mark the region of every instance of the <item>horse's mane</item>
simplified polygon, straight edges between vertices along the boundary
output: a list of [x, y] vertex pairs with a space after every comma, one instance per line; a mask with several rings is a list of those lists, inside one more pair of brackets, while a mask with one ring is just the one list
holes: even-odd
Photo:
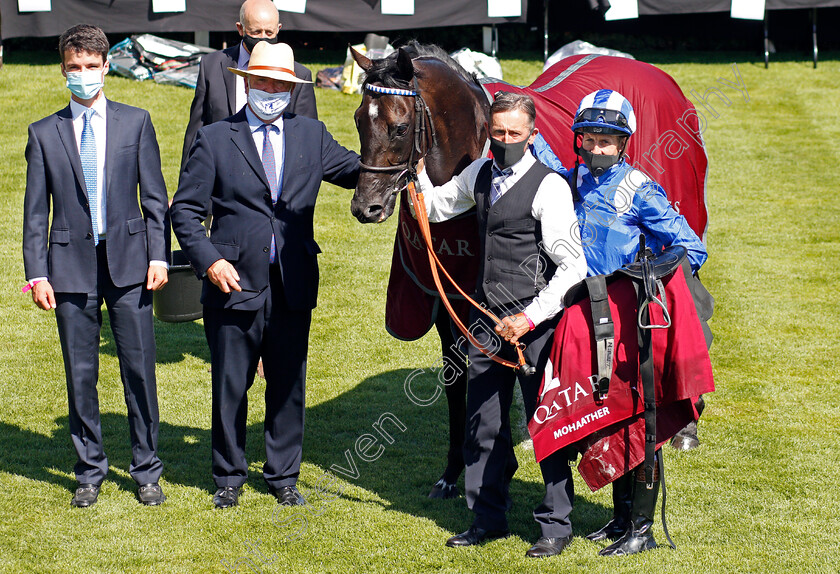
[[[386, 57], [386, 58], [372, 61], [371, 69], [366, 72], [365, 83], [373, 83], [391, 88], [410, 88], [409, 81], [404, 78], [400, 77], [397, 62], [397, 51]], [[467, 71], [444, 50], [435, 44], [423, 44], [413, 40], [400, 47], [410, 55], [412, 60], [423, 57], [435, 58], [443, 62], [466, 81], [472, 83], [477, 83], [476, 77]]]

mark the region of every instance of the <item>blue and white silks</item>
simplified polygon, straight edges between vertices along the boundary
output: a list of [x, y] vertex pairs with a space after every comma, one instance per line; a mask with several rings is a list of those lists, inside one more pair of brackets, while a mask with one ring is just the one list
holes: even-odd
[[[708, 258], [706, 247], [681, 215], [670, 205], [663, 189], [654, 181], [622, 159], [599, 178], [595, 178], [583, 163], [578, 169], [577, 186], [578, 195], [575, 199], [575, 208], [579, 223], [582, 244], [588, 267], [588, 275], [608, 274], [635, 260], [639, 245], [639, 236], [644, 233], [647, 246], [655, 253], [670, 245], [683, 245], [687, 250], [687, 255], [692, 271], [696, 272]], [[535, 155], [543, 163], [568, 179], [571, 187], [574, 170], [566, 169], [539, 134], [533, 145]]]

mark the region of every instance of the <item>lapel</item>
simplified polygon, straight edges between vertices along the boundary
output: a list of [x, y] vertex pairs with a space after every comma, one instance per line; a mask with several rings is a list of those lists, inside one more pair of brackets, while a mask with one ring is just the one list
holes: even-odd
[[56, 125], [60, 139], [66, 151], [75, 176], [80, 188], [86, 193], [86, 186], [80, 158], [80, 154], [76, 143], [71, 111], [69, 105], [55, 114], [59, 120]]
[[270, 189], [263, 165], [258, 152], [246, 118], [245, 110], [244, 108], [234, 116], [230, 124], [231, 130], [231, 138], [233, 143], [240, 151], [252, 169], [267, 189]]
[[[303, 154], [300, 149], [301, 143], [299, 133], [299, 123], [295, 115], [284, 114], [283, 119], [283, 128], [284, 148], [281, 195], [292, 189], [288, 182], [294, 177], [294, 170], [292, 166], [296, 158]], [[286, 199], [289, 199], [287, 194]]]
[[116, 152], [116, 148], [121, 139], [117, 136], [120, 132], [121, 113], [121, 109], [119, 105], [107, 99], [106, 118], [106, 139], [105, 164], [105, 195], [106, 203], [111, 190], [111, 179], [115, 168], [113, 159]]
[[237, 67], [238, 63], [239, 51], [241, 48], [241, 43], [229, 50], [223, 51], [227, 55], [227, 59], [223, 58], [221, 61], [221, 71], [225, 86], [225, 90], [227, 98], [230, 116], [238, 111], [236, 107], [236, 75], [229, 71], [227, 67]]

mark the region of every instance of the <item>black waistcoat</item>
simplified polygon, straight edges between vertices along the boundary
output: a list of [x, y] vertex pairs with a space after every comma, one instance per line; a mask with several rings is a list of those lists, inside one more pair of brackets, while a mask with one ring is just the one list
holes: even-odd
[[544, 289], [556, 270], [556, 266], [544, 252], [540, 224], [532, 215], [532, 205], [539, 186], [545, 177], [551, 173], [550, 169], [537, 161], [494, 205], [490, 206], [492, 162], [487, 162], [481, 169], [477, 177], [474, 190], [481, 241], [481, 256], [476, 295], [477, 299], [488, 303], [491, 308], [517, 301], [528, 301]]

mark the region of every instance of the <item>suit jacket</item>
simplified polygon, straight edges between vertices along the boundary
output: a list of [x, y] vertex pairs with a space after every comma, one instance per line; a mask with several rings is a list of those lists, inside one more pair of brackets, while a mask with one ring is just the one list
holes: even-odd
[[[239, 111], [236, 107], [235, 76], [227, 67], [237, 67], [241, 42], [235, 46], [208, 54], [202, 57], [200, 64], [194, 99], [191, 106], [189, 122], [185, 134], [181, 165], [183, 170], [198, 130], [203, 127], [231, 116]], [[294, 88], [288, 108], [288, 112], [317, 119], [317, 110], [313, 84], [299, 84]], [[301, 79], [312, 80], [312, 73], [304, 66], [295, 61], [294, 66], [295, 75]]]
[[[90, 208], [69, 106], [29, 126], [29, 137], [26, 149], [27, 181], [24, 204], [23, 251], [26, 278], [47, 276], [56, 292], [91, 293], [96, 287], [97, 265]], [[115, 287], [124, 287], [145, 282], [150, 259], [166, 261], [163, 220], [167, 209], [167, 192], [161, 170], [160, 155], [153, 125], [147, 111], [107, 100], [105, 177], [107, 230], [106, 247], [109, 270]]]
[[[238, 272], [243, 291], [225, 294], [206, 277], [201, 300], [206, 305], [218, 308], [254, 309], [260, 305], [260, 296], [269, 285], [269, 247], [273, 232], [287, 303], [291, 309], [311, 309], [316, 306], [318, 283], [317, 255], [321, 251], [313, 236], [313, 219], [315, 203], [322, 180], [347, 188], [355, 187], [359, 171], [359, 155], [337, 144], [321, 121], [288, 113], [284, 114], [284, 145], [283, 186], [276, 206], [272, 206], [269, 185], [243, 109], [234, 116], [207, 126], [199, 131], [171, 207], [172, 226], [180, 244], [199, 276], [204, 276], [210, 266], [222, 257], [232, 263]], [[210, 238], [202, 224], [209, 214], [213, 216]]]

